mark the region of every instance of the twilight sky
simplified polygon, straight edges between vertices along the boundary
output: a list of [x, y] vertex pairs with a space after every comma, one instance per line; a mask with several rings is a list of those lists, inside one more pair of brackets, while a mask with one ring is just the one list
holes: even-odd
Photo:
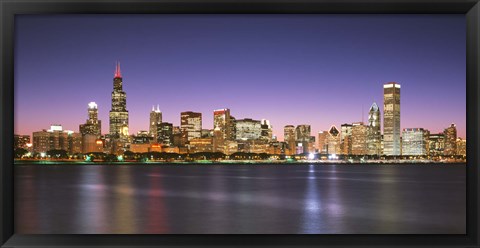
[[451, 123], [456, 123], [459, 137], [465, 137], [466, 121], [466, 35], [464, 15], [74, 15], [34, 15], [16, 17], [15, 70], [15, 133], [28, 134], [48, 127], [54, 123], [62, 124], [64, 128], [78, 132], [79, 125], [87, 120], [87, 104], [94, 100], [99, 106], [99, 117], [102, 122], [102, 133], [108, 133], [108, 115], [111, 105], [115, 61], [120, 60], [130, 119], [130, 133], [148, 129], [149, 116], [152, 106], [159, 104], [165, 121], [179, 125], [181, 111], [203, 112], [203, 128], [213, 128], [213, 109], [230, 108], [232, 115], [238, 118], [270, 119], [274, 134], [283, 140], [283, 125], [311, 124], [312, 136], [335, 125], [367, 120], [368, 109], [375, 100], [383, 113], [383, 83], [393, 81], [401, 84], [401, 128], [424, 127], [432, 132], [440, 132]]

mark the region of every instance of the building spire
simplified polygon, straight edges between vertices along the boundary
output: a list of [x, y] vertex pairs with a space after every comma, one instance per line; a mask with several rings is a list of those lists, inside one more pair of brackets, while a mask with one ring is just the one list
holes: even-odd
[[116, 63], [116, 67], [115, 74], [114, 78], [122, 78], [120, 67], [120, 62], [117, 61]]
[[152, 113], [154, 110], [154, 105], [152, 105]]

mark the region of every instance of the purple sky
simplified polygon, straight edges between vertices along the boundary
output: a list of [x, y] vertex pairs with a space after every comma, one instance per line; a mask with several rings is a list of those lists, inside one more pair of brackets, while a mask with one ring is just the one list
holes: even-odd
[[103, 133], [108, 133], [108, 115], [111, 105], [115, 61], [120, 60], [130, 116], [130, 133], [148, 129], [148, 118], [152, 105], [160, 105], [164, 121], [180, 125], [180, 112], [189, 110], [203, 113], [203, 128], [213, 128], [213, 109], [228, 108], [236, 118], [270, 119], [274, 133], [283, 140], [283, 125], [312, 124], [312, 136], [333, 125], [362, 121], [362, 108], [365, 123], [371, 102], [376, 101], [383, 113], [383, 83], [393, 81], [401, 83], [401, 128], [422, 127], [438, 133], [451, 124], [456, 122], [459, 136], [465, 137], [466, 117], [466, 35], [464, 15], [74, 15], [40, 16], [21, 16], [16, 18], [15, 69], [15, 133], [30, 134], [34, 131], [48, 129], [51, 123], [63, 124], [64, 128], [78, 132], [79, 125], [87, 119], [87, 104], [93, 100], [98, 104]]

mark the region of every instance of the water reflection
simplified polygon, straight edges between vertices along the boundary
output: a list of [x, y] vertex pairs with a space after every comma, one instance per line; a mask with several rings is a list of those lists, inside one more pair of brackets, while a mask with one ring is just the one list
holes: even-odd
[[79, 172], [80, 182], [77, 188], [73, 190], [73, 194], [77, 193], [78, 204], [76, 209], [77, 213], [75, 222], [79, 224], [78, 228], [82, 230], [83, 233], [89, 233], [93, 234], [98, 233], [103, 233], [108, 230], [107, 215], [108, 211], [106, 203], [108, 202], [107, 197], [107, 190], [104, 179], [105, 173], [105, 168], [98, 168], [98, 170], [93, 170], [88, 168]]
[[134, 206], [135, 202], [134, 201], [135, 185], [132, 184], [131, 174], [128, 167], [121, 167], [116, 169], [113, 175], [115, 179], [114, 185], [116, 185], [114, 189], [114, 203], [112, 220], [113, 222], [113, 232], [116, 233], [121, 234], [138, 233], [135, 220], [136, 214]]
[[321, 198], [321, 193], [318, 189], [315, 167], [313, 164], [309, 166], [308, 176], [309, 180], [306, 181], [307, 185], [304, 198], [304, 212], [302, 224], [303, 224], [301, 233], [322, 233], [321, 227], [325, 225], [324, 221], [326, 221], [322, 218], [323, 212]]
[[148, 200], [146, 204], [147, 209], [148, 221], [145, 226], [144, 233], [149, 234], [168, 233], [168, 221], [165, 207], [164, 202], [165, 193], [163, 189], [163, 185], [161, 183], [162, 177], [156, 177], [148, 177], [149, 183], [149, 193]]
[[373, 233], [411, 233], [456, 234], [465, 233], [465, 191], [465, 166], [451, 165], [439, 167], [395, 165], [383, 166], [308, 165], [277, 166], [271, 165], [254, 166], [248, 165], [206, 166], [38, 166], [15, 166], [15, 224], [17, 233], [50, 233], [54, 234], [109, 233], [121, 234], [162, 233], [194, 234], [215, 233]]

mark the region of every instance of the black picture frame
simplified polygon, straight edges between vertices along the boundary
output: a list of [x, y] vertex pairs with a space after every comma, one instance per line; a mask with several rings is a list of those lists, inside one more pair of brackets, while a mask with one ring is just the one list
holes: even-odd
[[[479, 116], [480, 94], [479, 89], [480, 64], [480, 0], [299, 0], [253, 0], [245, 1], [223, 0], [121, 0], [117, 1], [73, 0], [0, 0], [1, 49], [0, 72], [1, 77], [0, 102], [0, 157], [1, 161], [0, 172], [0, 216], [1, 220], [0, 235], [0, 244], [4, 247], [128, 247], [169, 247], [186, 246], [209, 247], [213, 246], [230, 247], [250, 246], [255, 247], [265, 246], [286, 247], [446, 247], [480, 247], [479, 217], [478, 213], [479, 201], [479, 149]], [[400, 14], [444, 14], [453, 13], [466, 15], [467, 39], [467, 138], [467, 235], [461, 235], [19, 235], [14, 233], [13, 168], [14, 92], [14, 20], [16, 14], [144, 14], [163, 13], [176, 14], [185, 13], [266, 14], [284, 13], [305, 14], [327, 13]]]

